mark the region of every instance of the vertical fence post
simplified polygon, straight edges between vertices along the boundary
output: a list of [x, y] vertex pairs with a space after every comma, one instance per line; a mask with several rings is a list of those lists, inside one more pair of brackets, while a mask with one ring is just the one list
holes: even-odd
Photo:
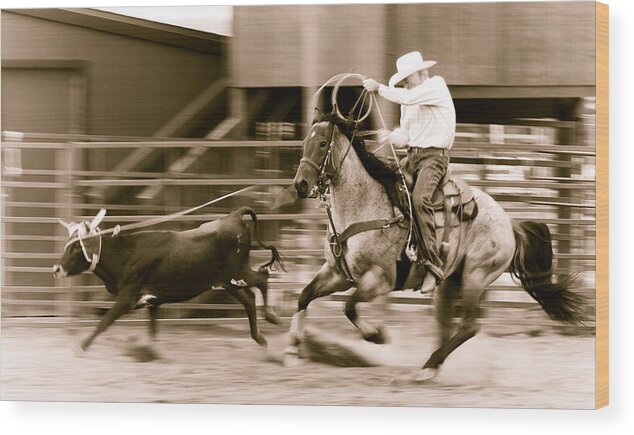
[[[75, 181], [76, 174], [80, 163], [80, 151], [74, 142], [67, 141], [65, 149], [65, 161], [61, 169], [64, 175], [66, 186], [64, 198], [60, 203], [62, 209], [58, 211], [58, 215], [67, 221], [72, 221], [77, 208], [77, 203]], [[72, 332], [75, 326], [74, 294], [72, 285], [69, 279], [64, 281], [66, 298], [65, 297], [66, 306], [66, 314], [68, 318], [68, 326]], [[62, 233], [64, 237], [67, 236], [64, 229], [58, 226], [58, 233]], [[64, 243], [62, 240], [58, 252], [62, 252]]]
[[[558, 128], [557, 141], [559, 145], [575, 145], [577, 138], [576, 132], [575, 111], [576, 103], [571, 106], [564, 109], [565, 114], [561, 117], [562, 125]], [[557, 252], [560, 254], [570, 254], [572, 250], [572, 237], [574, 232], [568, 223], [560, 224], [558, 232], [562, 236], [557, 245]], [[569, 179], [574, 172], [572, 168], [574, 163], [573, 159], [570, 155], [564, 154], [559, 156], [558, 160], [568, 163], [566, 167], [561, 167], [557, 172], [557, 177], [564, 179]], [[558, 219], [572, 219], [571, 207], [559, 207]], [[572, 201], [574, 197], [571, 189], [561, 189], [558, 196], [565, 202]], [[572, 265], [570, 259], [560, 259], [557, 262], [558, 268], [569, 272]]]

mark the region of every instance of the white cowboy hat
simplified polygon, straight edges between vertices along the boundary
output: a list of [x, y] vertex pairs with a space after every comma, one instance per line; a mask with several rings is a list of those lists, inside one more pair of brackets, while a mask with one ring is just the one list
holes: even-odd
[[432, 60], [424, 61], [422, 55], [419, 51], [415, 51], [406, 54], [398, 58], [396, 62], [397, 73], [392, 76], [389, 81], [389, 86], [393, 87], [409, 76], [421, 70], [426, 69], [436, 64], [437, 62]]

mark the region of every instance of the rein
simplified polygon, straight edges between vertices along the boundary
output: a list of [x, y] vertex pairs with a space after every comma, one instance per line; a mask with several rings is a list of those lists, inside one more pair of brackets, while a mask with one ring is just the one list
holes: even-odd
[[[415, 257], [415, 251], [412, 246], [412, 238], [415, 227], [414, 226], [413, 206], [410, 192], [406, 182], [405, 177], [395, 150], [393, 144], [388, 140], [393, 157], [397, 166], [399, 176], [408, 202], [409, 226], [408, 237], [406, 243], [406, 251], [411, 260]], [[380, 110], [379, 105], [374, 94], [371, 94], [371, 98], [376, 107], [383, 130], [387, 129], [386, 123]]]
[[[334, 153], [336, 125], [332, 121], [332, 131], [328, 145], [328, 149], [321, 165], [317, 164], [308, 157], [301, 157], [300, 164], [305, 163], [315, 169], [318, 175], [317, 182], [313, 190], [316, 190], [320, 203], [325, 206], [329, 222], [330, 228], [332, 228], [330, 240], [330, 248], [339, 268], [344, 274], [346, 278], [352, 285], [356, 285], [356, 283], [343, 253], [344, 249], [343, 244], [345, 242], [340, 239], [339, 233], [337, 233], [328, 196], [329, 185], [331, 181], [335, 179], [352, 145], [352, 141], [341, 160], [338, 168], [334, 166], [333, 157]], [[329, 175], [326, 169], [330, 163], [333, 168], [332, 175]]]

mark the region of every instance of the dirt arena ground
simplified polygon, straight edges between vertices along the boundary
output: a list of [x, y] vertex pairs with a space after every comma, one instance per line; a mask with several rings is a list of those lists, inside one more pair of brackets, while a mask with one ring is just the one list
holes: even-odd
[[403, 406], [468, 407], [571, 408], [592, 408], [594, 404], [594, 336], [562, 336], [549, 329], [533, 329], [512, 325], [503, 334], [499, 327], [485, 326], [479, 335], [465, 344], [448, 359], [437, 378], [426, 384], [401, 383], [395, 385], [392, 380], [416, 372], [432, 350], [435, 341], [433, 322], [408, 313], [385, 322], [391, 344], [380, 346], [361, 342], [341, 314], [333, 312], [331, 319], [309, 319], [311, 347], [319, 350], [321, 332], [347, 343], [358, 343], [362, 352], [369, 352], [386, 365], [370, 367], [339, 367], [311, 361], [289, 370], [280, 363], [289, 321], [287, 317], [281, 327], [259, 322], [269, 341], [268, 351], [263, 350], [249, 338], [246, 320], [235, 319], [203, 326], [161, 325], [155, 348], [161, 358], [143, 363], [133, 356], [146, 332], [144, 325], [116, 324], [98, 339], [88, 353], [78, 355], [72, 351], [80, 336], [85, 336], [93, 326], [79, 328], [77, 335], [62, 327], [20, 327], [3, 325], [1, 341], [1, 399], [6, 400], [141, 402]]

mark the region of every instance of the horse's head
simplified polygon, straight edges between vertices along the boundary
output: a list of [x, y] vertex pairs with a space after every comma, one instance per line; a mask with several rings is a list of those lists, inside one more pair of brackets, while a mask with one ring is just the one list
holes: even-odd
[[295, 188], [300, 198], [313, 197], [317, 195], [317, 189], [322, 187], [330, 181], [336, 172], [334, 157], [334, 152], [339, 142], [344, 140], [345, 136], [341, 132], [335, 114], [329, 114], [316, 119], [303, 142], [303, 154], [293, 182]]
[[53, 273], [56, 278], [77, 275], [87, 270], [93, 271], [96, 266], [101, 252], [101, 239], [98, 226], [107, 212], [102, 208], [95, 218], [90, 222], [86, 221], [77, 223], [74, 222], [68, 223], [63, 220], [59, 219], [59, 223], [65, 227], [69, 234], [69, 239], [64, 248], [64, 252], [59, 262], [53, 266]]

